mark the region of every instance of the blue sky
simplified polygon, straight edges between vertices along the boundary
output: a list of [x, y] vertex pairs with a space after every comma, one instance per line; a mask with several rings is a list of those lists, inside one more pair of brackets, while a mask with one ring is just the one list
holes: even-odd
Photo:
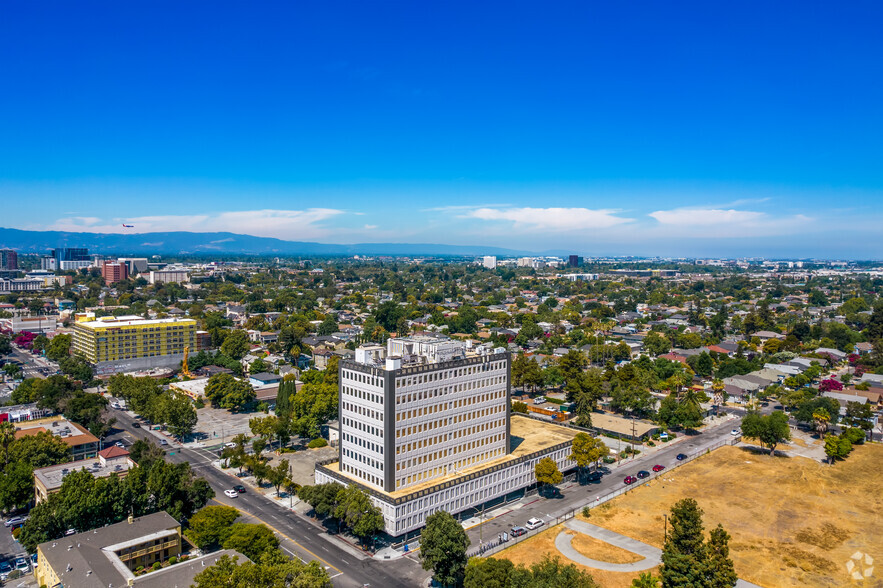
[[883, 258], [883, 37], [878, 33], [883, 11], [880, 2], [537, 2], [426, 3], [288, 2], [252, 4], [237, 2], [85, 2], [7, 2], [0, 25], [0, 227], [94, 231], [218, 230], [320, 242], [405, 242], [479, 244], [536, 250], [565, 249], [587, 254], [743, 255]]

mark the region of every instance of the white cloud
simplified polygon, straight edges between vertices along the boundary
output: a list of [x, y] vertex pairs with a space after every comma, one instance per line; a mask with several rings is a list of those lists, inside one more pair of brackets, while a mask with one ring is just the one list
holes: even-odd
[[[311, 239], [325, 237], [331, 233], [331, 229], [322, 223], [345, 212], [341, 210], [326, 208], [312, 208], [304, 210], [277, 210], [271, 209], [221, 212], [214, 214], [145, 216], [121, 219], [100, 219], [92, 217], [71, 217], [59, 219], [48, 229], [53, 230], [110, 233], [141, 233], [179, 231], [200, 232], [228, 232], [293, 240]], [[135, 226], [132, 228], [123, 228], [122, 223]]]
[[755, 222], [765, 218], [766, 214], [762, 212], [730, 209], [702, 208], [681, 208], [670, 210], [662, 210], [653, 212], [648, 215], [664, 225], [695, 226], [702, 226], [724, 224], [739, 224]]
[[378, 228], [378, 225], [365, 224], [364, 227], [365, 230], [373, 230]]
[[512, 221], [517, 228], [528, 229], [566, 231], [573, 231], [585, 229], [599, 229], [608, 228], [630, 222], [634, 219], [615, 216], [620, 210], [610, 209], [564, 208], [557, 207], [543, 208], [524, 207], [520, 208], [497, 209], [493, 208], [481, 208], [468, 212], [464, 217], [486, 220]]

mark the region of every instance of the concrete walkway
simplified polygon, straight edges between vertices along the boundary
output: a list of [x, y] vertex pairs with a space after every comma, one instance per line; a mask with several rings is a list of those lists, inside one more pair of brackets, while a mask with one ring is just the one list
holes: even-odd
[[[617, 564], [590, 559], [576, 551], [571, 544], [573, 536], [562, 531], [555, 539], [556, 548], [564, 555], [576, 563], [596, 569], [617, 572], [636, 572], [645, 571], [661, 564], [661, 550], [652, 546], [604, 528], [574, 518], [564, 522], [565, 526], [570, 529], [644, 557], [645, 558], [634, 563]], [[736, 584], [736, 588], [763, 588], [752, 583], [739, 579]]]
[[572, 547], [571, 542], [574, 536], [562, 531], [555, 539], [556, 548], [566, 557], [579, 564], [596, 569], [617, 572], [636, 572], [645, 571], [659, 565], [661, 560], [661, 550], [652, 546], [630, 538], [615, 532], [585, 522], [577, 519], [571, 519], [565, 522], [565, 526], [570, 529], [644, 557], [644, 559], [632, 563], [618, 564], [593, 560], [581, 554]]

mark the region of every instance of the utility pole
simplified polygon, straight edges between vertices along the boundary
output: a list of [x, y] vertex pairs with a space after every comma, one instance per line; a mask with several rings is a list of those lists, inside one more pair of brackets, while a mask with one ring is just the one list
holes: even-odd
[[664, 544], [667, 540], [667, 514], [663, 514], [664, 520]]

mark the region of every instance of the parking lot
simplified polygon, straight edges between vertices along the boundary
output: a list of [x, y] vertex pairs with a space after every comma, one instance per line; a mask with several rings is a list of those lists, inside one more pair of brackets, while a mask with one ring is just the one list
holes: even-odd
[[10, 527], [3, 526], [0, 530], [0, 579], [4, 578], [11, 570], [7, 569], [6, 564], [10, 568], [14, 568], [16, 558], [23, 557], [28, 560], [28, 568], [26, 573], [20, 578], [7, 579], [2, 585], [6, 587], [32, 588], [37, 586], [36, 580], [32, 573], [32, 568], [25, 549], [13, 538]]

